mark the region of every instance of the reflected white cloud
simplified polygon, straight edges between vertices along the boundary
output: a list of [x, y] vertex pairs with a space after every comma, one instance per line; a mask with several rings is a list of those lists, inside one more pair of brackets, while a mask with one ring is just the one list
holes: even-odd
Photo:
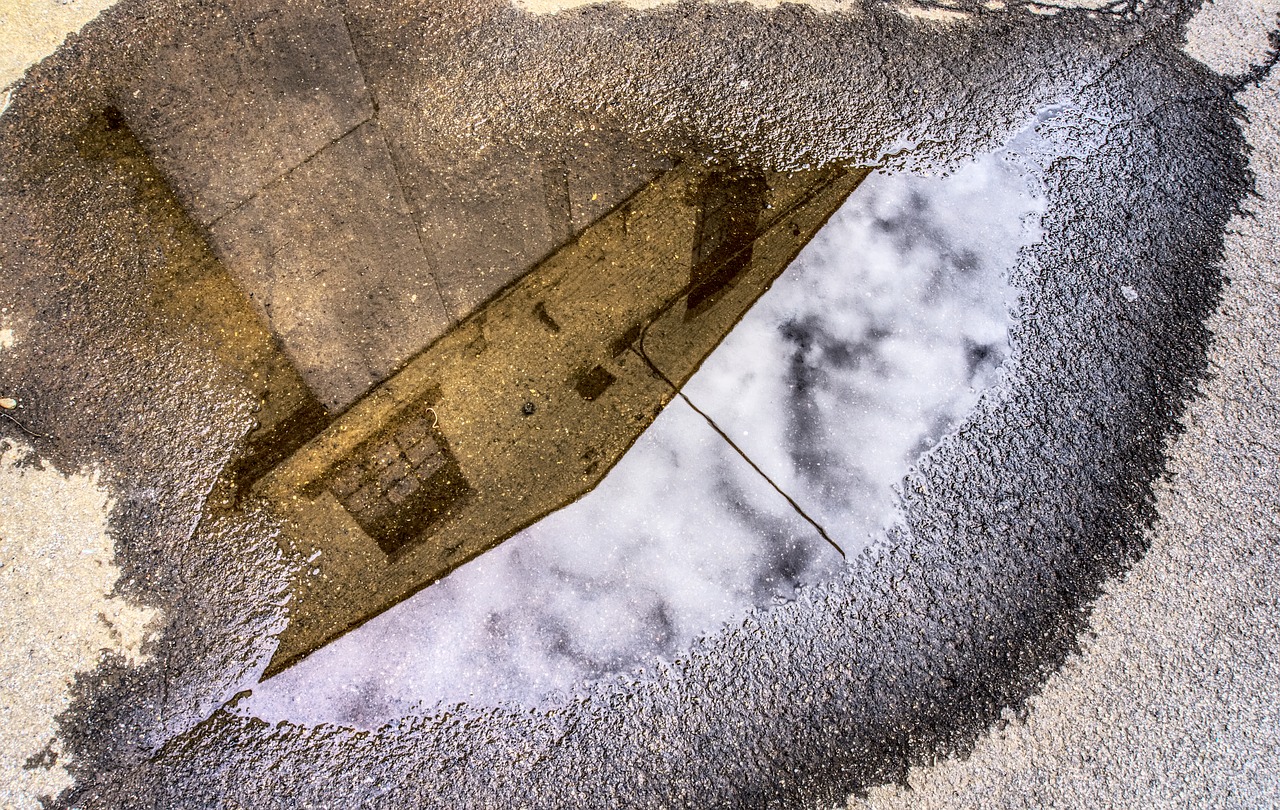
[[841, 543], [856, 550], [892, 516], [892, 484], [902, 478], [915, 458], [954, 427], [994, 380], [1007, 352], [1011, 310], [1016, 296], [1005, 279], [1022, 246], [1038, 239], [1043, 198], [1020, 162], [1008, 151], [975, 160], [947, 178], [875, 175], [868, 179], [810, 244], [772, 290], [760, 300], [685, 389], [692, 401], [709, 414], [768, 474]]
[[[328, 721], [370, 726], [437, 703], [537, 703], [584, 680], [633, 668], [656, 656], [670, 656], [733, 618], [838, 572], [843, 562], [830, 546], [688, 406], [676, 399], [596, 490], [257, 688], [241, 709], [269, 720]], [[892, 490], [916, 457], [957, 424], [996, 377], [1007, 350], [1013, 294], [1005, 279], [1021, 247], [1037, 239], [1043, 200], [1034, 175], [1010, 150], [977, 159], [945, 178], [872, 175], [709, 359], [686, 388], [687, 395], [850, 553], [861, 550], [894, 514]]]

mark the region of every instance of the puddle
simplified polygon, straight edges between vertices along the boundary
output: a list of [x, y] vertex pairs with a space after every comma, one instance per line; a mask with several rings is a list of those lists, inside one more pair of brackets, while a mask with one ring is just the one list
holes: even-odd
[[[290, 620], [266, 673], [280, 671], [595, 487], [726, 334], [863, 178], [867, 171], [835, 169], [784, 174], [688, 161], [659, 175], [508, 284], [340, 413], [319, 433], [244, 488], [274, 504], [290, 523], [289, 544], [308, 560], [294, 581]], [[290, 318], [334, 309], [314, 303], [289, 309]], [[379, 322], [358, 318], [358, 328], [375, 333]], [[269, 311], [274, 325], [283, 313]]]
[[[330, 721], [369, 727], [440, 702], [539, 704], [586, 681], [670, 656], [749, 610], [793, 598], [797, 588], [839, 575], [844, 561], [808, 521], [818, 524], [849, 554], [859, 553], [894, 515], [893, 487], [919, 455], [955, 426], [997, 376], [1007, 352], [1013, 292], [1005, 278], [1021, 247], [1038, 239], [1043, 200], [1019, 153], [1034, 136], [1027, 133], [1004, 151], [979, 158], [944, 179], [875, 174], [866, 179], [683, 387], [688, 400], [674, 399], [596, 489], [260, 685], [240, 709], [269, 720]], [[803, 518], [778, 490], [787, 494], [810, 519]]]
[[279, 644], [248, 710], [270, 717], [372, 724], [444, 701], [537, 703], [582, 683], [677, 654], [700, 636], [832, 577], [893, 517], [893, 483], [969, 410], [1005, 358], [1011, 294], [1002, 276], [1035, 233], [1041, 202], [1012, 150], [985, 157], [944, 180], [882, 175], [840, 166], [784, 173], [660, 152], [608, 130], [589, 130], [564, 154], [543, 142], [475, 156], [436, 153], [371, 113], [357, 78], [346, 77], [343, 134], [283, 174], [259, 156], [210, 185], [201, 153], [184, 133], [166, 130], [165, 116], [193, 115], [123, 97], [93, 112], [72, 141], [79, 159], [120, 174], [145, 206], [165, 261], [149, 268], [148, 320], [215, 356], [256, 404], [255, 423], [212, 492], [205, 515], [235, 514], [250, 501], [266, 501], [286, 522], [279, 544], [298, 562]]

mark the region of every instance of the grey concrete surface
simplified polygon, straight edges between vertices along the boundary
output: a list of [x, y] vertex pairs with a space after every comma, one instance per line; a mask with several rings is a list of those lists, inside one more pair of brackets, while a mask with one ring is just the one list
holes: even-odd
[[25, 71], [33, 64], [48, 56], [63, 42], [67, 35], [75, 32], [95, 17], [104, 9], [114, 4], [114, 0], [97, 0], [93, 2], [66, 4], [41, 0], [6, 0], [0, 7], [0, 26], [4, 31], [4, 46], [0, 51], [0, 86], [7, 91], [13, 83], [21, 79]]
[[[1259, 806], [1276, 796], [1274, 367], [1265, 356], [1275, 317], [1273, 263], [1264, 252], [1274, 230], [1275, 82], [1244, 95], [1262, 198], [1249, 197], [1240, 88], [1179, 50], [1193, 7], [1160, 3], [1106, 12], [958, 4], [941, 18], [872, 5], [841, 14], [684, 4], [640, 14], [610, 7], [538, 19], [496, 4], [342, 6], [353, 31], [377, 29], [401, 81], [435, 63], [419, 120], [455, 144], [524, 143], [535, 129], [564, 144], [578, 132], [578, 113], [608, 109], [608, 129], [691, 153], [722, 153], [783, 168], [845, 159], [929, 172], [997, 144], [1040, 109], [1061, 110], [1043, 126], [1063, 151], [1047, 168], [1046, 237], [1014, 276], [1024, 295], [1008, 376], [904, 481], [904, 522], [841, 580], [746, 621], [639, 675], [587, 686], [552, 711], [452, 709], [410, 717], [373, 732], [261, 722], [235, 713], [233, 696], [256, 681], [286, 614], [280, 590], [296, 560], [277, 550], [275, 517], [225, 498], [219, 470], [240, 451], [259, 394], [214, 333], [156, 294], [176, 271], [209, 263], [155, 219], [172, 206], [143, 160], [99, 133], [101, 113], [137, 76], [136, 54], [215, 8], [132, 3], [116, 7], [24, 80], [0, 122], [0, 250], [8, 340], [0, 382], [17, 400], [37, 456], [60, 476], [96, 467], [114, 500], [109, 525], [120, 575], [113, 593], [164, 616], [138, 661], [117, 650], [76, 674], [48, 756], [32, 751], [30, 770], [65, 769], [74, 781], [53, 803], [72, 807], [805, 806], [840, 804], [852, 793], [880, 803], [1091, 805]], [[883, 789], [910, 782], [920, 794]]]

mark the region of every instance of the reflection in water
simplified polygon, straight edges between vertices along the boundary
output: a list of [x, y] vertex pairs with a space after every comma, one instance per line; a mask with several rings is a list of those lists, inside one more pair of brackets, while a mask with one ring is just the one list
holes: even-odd
[[293, 578], [289, 621], [266, 673], [273, 675], [597, 486], [706, 358], [868, 173], [863, 169], [770, 173], [688, 161], [666, 172], [543, 260], [427, 347], [252, 485], [290, 519], [287, 542], [311, 562]]
[[[595, 490], [259, 687], [245, 707], [263, 718], [374, 724], [418, 707], [443, 702], [534, 702], [587, 678], [630, 669], [657, 655], [669, 656], [752, 606], [763, 606], [840, 570], [840, 557], [692, 409], [675, 400]], [[867, 180], [683, 389], [773, 480], [851, 552], [857, 552], [893, 514], [892, 488], [917, 455], [958, 422], [995, 377], [1007, 351], [1008, 312], [1013, 296], [1004, 278], [1021, 246], [1035, 239], [1042, 200], [1035, 183], [1007, 152], [980, 158], [944, 180], [876, 175]]]

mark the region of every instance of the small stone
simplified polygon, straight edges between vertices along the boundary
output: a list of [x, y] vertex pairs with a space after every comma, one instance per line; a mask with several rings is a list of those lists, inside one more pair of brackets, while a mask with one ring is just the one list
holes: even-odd
[[11, 410], [17, 408], [17, 402], [15, 398], [5, 397], [0, 399], [0, 408]]

